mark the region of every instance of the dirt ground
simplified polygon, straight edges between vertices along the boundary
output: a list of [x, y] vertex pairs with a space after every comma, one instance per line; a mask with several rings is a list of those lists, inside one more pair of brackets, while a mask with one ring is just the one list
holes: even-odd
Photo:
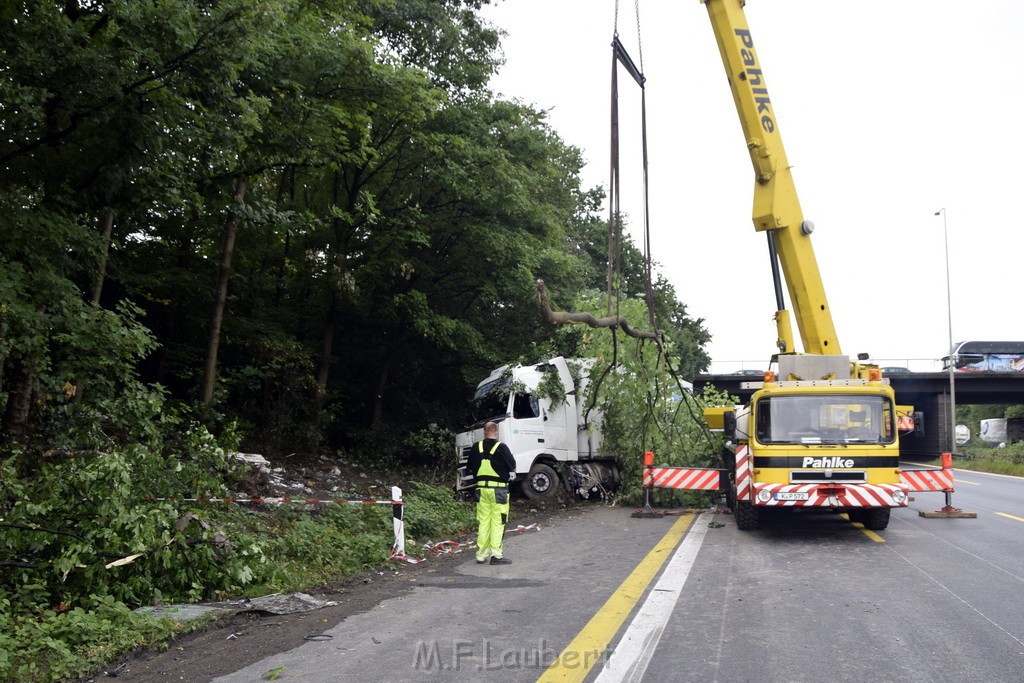
[[[281, 615], [255, 611], [240, 612], [208, 624], [200, 630], [177, 638], [164, 650], [143, 649], [124, 659], [112, 662], [85, 680], [100, 681], [113, 677], [136, 682], [176, 681], [203, 682], [231, 673], [273, 654], [292, 649], [332, 628], [349, 616], [370, 610], [382, 601], [410, 591], [417, 585], [417, 577], [429, 574], [444, 576], [464, 561], [473, 548], [467, 548], [460, 554], [427, 555], [424, 562], [415, 564], [394, 560], [384, 563], [375, 571], [362, 573], [306, 593], [315, 598], [337, 604], [301, 613]], [[378, 482], [354, 468], [332, 462], [322, 468], [311, 462], [299, 467], [274, 467], [273, 463], [255, 470], [244, 486], [249, 496], [307, 497], [311, 495], [340, 498], [356, 490], [379, 496], [390, 489], [386, 482]], [[517, 525], [543, 524], [573, 505], [563, 500], [541, 507], [525, 499], [513, 499], [513, 517]], [[447, 540], [466, 542], [475, 537], [475, 532]], [[409, 556], [422, 556], [417, 548], [406, 548]]]

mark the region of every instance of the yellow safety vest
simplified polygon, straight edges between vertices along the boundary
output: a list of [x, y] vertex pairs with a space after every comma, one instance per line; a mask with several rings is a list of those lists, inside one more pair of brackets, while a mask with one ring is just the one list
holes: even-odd
[[[476, 473], [477, 487], [485, 487], [496, 488], [506, 486], [506, 483], [499, 480], [499, 475], [493, 467], [490, 458], [481, 458], [481, 462], [478, 470]], [[494, 455], [501, 444], [498, 440], [489, 452], [490, 457]], [[478, 452], [482, 455], [484, 452], [484, 441], [478, 442]], [[482, 481], [481, 477], [488, 477], [491, 479]]]

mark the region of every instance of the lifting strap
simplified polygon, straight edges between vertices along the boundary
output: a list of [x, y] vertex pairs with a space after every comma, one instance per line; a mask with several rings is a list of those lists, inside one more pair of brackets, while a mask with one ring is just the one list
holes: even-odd
[[[622, 65], [641, 89], [641, 125], [643, 174], [644, 264], [645, 295], [648, 314], [648, 323], [656, 335], [657, 330], [653, 312], [653, 293], [651, 263], [649, 206], [649, 188], [645, 77], [642, 71], [642, 47], [640, 54], [641, 63], [639, 67], [633, 60], [621, 42], [616, 31], [612, 43], [611, 100], [611, 137], [609, 199], [610, 216], [609, 221], [607, 290], [607, 315], [611, 316], [613, 294], [616, 301], [614, 315], [619, 316], [619, 308], [621, 280], [621, 233], [619, 131], [618, 96], [618, 64]], [[639, 38], [639, 20], [638, 16], [638, 42]]]
[[[653, 289], [652, 285], [648, 190], [648, 162], [646, 121], [645, 78], [642, 72], [642, 47], [639, 67], [632, 59], [618, 38], [617, 28], [618, 6], [616, 1], [615, 10], [616, 30], [612, 43], [613, 53], [611, 83], [611, 174], [609, 195], [610, 215], [608, 234], [607, 317], [598, 318], [588, 313], [572, 313], [552, 310], [541, 278], [535, 281], [544, 321], [554, 325], [581, 323], [594, 328], [612, 327], [613, 359], [611, 365], [617, 365], [617, 330], [622, 329], [624, 333], [633, 338], [655, 340], [661, 349], [661, 335], [657, 330], [653, 313]], [[621, 265], [620, 261], [621, 225], [619, 170], [619, 135], [617, 66], [621, 63], [641, 89], [642, 99], [643, 180], [644, 194], [644, 272], [648, 320], [652, 331], [637, 330], [631, 327], [620, 312]], [[639, 13], [637, 9], [638, 35], [639, 41]], [[615, 303], [614, 313], [612, 309], [613, 294]]]

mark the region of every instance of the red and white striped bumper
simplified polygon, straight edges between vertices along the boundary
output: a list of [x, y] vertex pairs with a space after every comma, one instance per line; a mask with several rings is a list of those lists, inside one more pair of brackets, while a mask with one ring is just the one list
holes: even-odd
[[905, 484], [795, 484], [791, 485], [760, 483], [753, 483], [750, 501], [754, 506], [777, 507], [830, 507], [849, 508], [906, 507], [909, 500], [909, 487]]

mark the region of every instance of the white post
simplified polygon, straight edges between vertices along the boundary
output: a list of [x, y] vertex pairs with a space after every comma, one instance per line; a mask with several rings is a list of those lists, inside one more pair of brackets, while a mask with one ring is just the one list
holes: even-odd
[[395, 540], [394, 548], [392, 552], [392, 556], [405, 557], [405, 551], [402, 491], [398, 486], [392, 486], [392, 500], [393, 520]]

